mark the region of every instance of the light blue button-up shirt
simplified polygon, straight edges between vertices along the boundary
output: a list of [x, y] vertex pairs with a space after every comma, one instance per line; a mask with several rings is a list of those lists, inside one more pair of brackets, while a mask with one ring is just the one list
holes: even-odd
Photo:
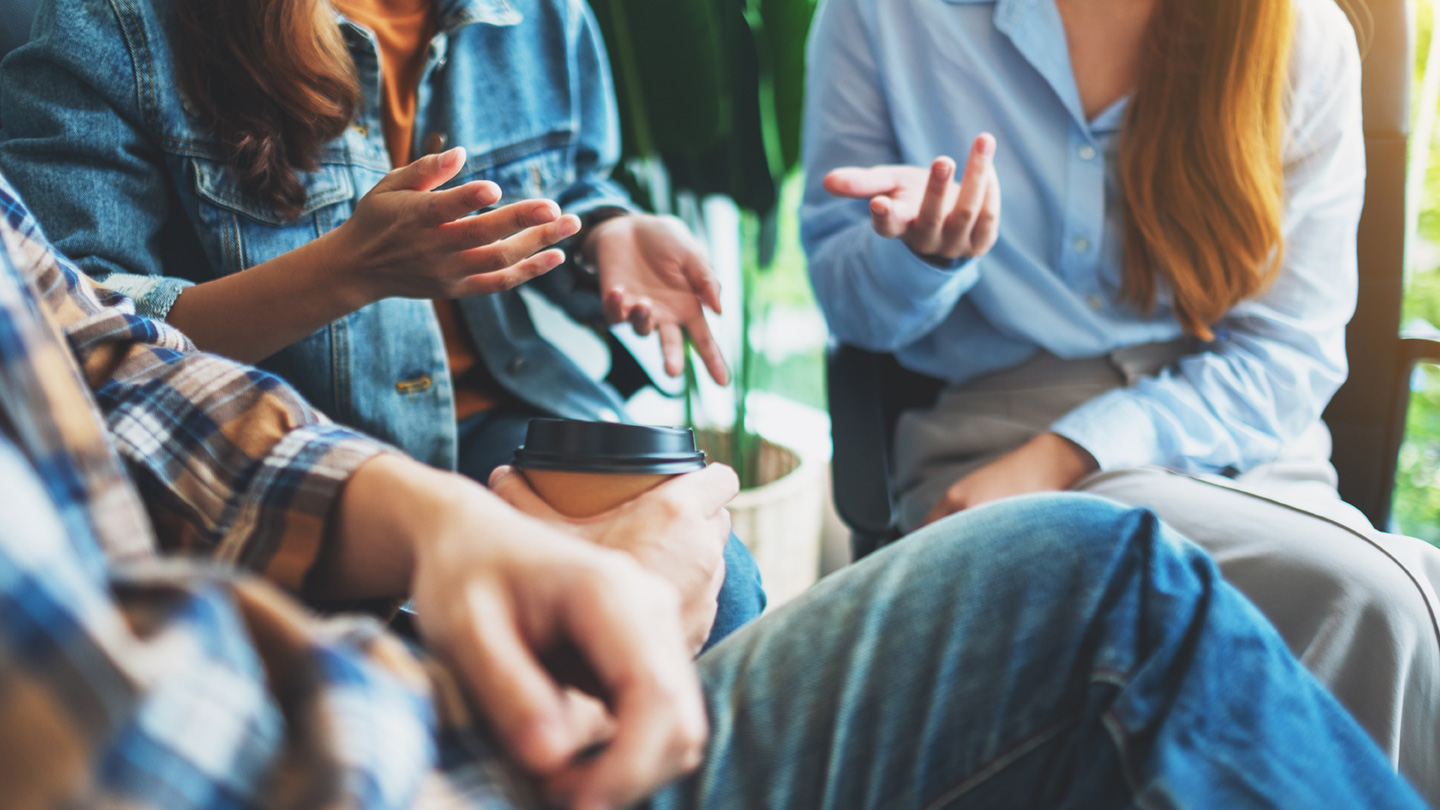
[[[1182, 337], [1165, 290], [1153, 312], [1142, 313], [1121, 301], [1123, 227], [1116, 155], [1126, 100], [1086, 120], [1073, 76], [1062, 21], [1051, 0], [824, 0], [811, 34], [804, 160], [808, 179], [801, 217], [812, 282], [831, 329], [839, 339], [871, 350], [893, 351], [904, 366], [956, 383], [1019, 364], [1041, 348], [1063, 358], [1096, 357], [1123, 347]], [[1272, 457], [1313, 423], [1346, 374], [1344, 328], [1353, 311], [1356, 285], [1355, 233], [1365, 190], [1359, 59], [1352, 28], [1332, 0], [1297, 0], [1297, 26], [1285, 167], [1284, 263], [1275, 282], [1261, 297], [1236, 305], [1216, 327], [1218, 339], [1154, 377], [1098, 397], [1063, 417], [1051, 428], [1088, 449], [1104, 469], [1154, 464], [1195, 472], [1248, 468]], [[835, 167], [899, 163], [924, 165], [944, 153], [963, 163], [975, 135], [993, 132], [1003, 203], [998, 243], [987, 255], [944, 270], [918, 259], [903, 243], [874, 234], [865, 201], [834, 198], [820, 186], [824, 174]]]

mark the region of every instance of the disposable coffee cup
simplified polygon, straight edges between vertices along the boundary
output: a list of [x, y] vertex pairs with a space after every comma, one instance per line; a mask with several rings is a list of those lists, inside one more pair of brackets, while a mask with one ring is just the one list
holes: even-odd
[[697, 450], [691, 429], [557, 419], [532, 419], [528, 424], [525, 443], [515, 451], [513, 466], [519, 469], [534, 490], [552, 507], [567, 517], [589, 517], [610, 510], [674, 476], [704, 469], [705, 454]]

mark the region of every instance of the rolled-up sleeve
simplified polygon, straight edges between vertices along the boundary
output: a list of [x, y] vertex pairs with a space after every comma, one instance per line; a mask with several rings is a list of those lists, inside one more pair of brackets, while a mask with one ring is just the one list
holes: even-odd
[[[163, 551], [208, 557], [254, 571], [285, 588], [298, 592], [321, 550], [328, 520], [347, 480], [362, 463], [389, 448], [359, 434], [333, 425], [278, 377], [198, 350], [180, 333], [163, 322], [136, 315], [128, 298], [99, 286], [54, 251], [20, 205], [20, 215], [0, 227], [9, 260], [39, 294], [45, 318], [65, 339], [97, 400], [111, 440], [140, 489]], [[13, 190], [0, 178], [0, 196], [14, 200]]]
[[809, 88], [807, 92], [803, 149], [806, 181], [801, 213], [801, 238], [807, 255], [812, 286], [832, 332], [841, 340], [875, 351], [894, 351], [924, 336], [947, 318], [962, 295], [974, 287], [980, 276], [979, 260], [969, 260], [954, 268], [939, 268], [920, 259], [902, 241], [881, 237], [872, 229], [867, 201], [831, 196], [821, 185], [827, 172], [847, 165], [864, 167], [902, 162], [890, 119], [890, 106], [881, 81], [871, 38], [874, 22], [865, 18], [872, 7], [849, 0], [831, 0], [819, 7], [807, 47]]

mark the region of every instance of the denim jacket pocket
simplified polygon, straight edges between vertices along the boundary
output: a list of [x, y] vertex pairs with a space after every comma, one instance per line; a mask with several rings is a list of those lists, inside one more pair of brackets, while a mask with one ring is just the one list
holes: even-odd
[[348, 216], [348, 208], [341, 205], [352, 200], [355, 191], [350, 175], [344, 165], [322, 164], [318, 170], [301, 174], [300, 179], [306, 190], [306, 199], [295, 217], [287, 217], [243, 190], [233, 170], [221, 162], [193, 156], [190, 161], [194, 177], [194, 190], [197, 197], [196, 213], [205, 247], [219, 271], [216, 275], [227, 275], [264, 262], [302, 246], [335, 227]]
[[510, 201], [555, 195], [575, 181], [574, 161], [570, 157], [570, 151], [575, 140], [575, 133], [567, 130], [556, 130], [545, 134], [484, 151], [471, 150], [473, 156], [467, 161], [464, 181], [489, 180], [499, 185], [505, 199]]

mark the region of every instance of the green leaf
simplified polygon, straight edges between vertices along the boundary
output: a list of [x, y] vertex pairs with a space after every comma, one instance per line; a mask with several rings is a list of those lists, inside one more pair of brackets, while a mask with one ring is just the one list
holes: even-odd
[[814, 0], [759, 0], [760, 13], [766, 27], [769, 50], [769, 70], [772, 76], [774, 116], [781, 154], [780, 176], [787, 175], [799, 164], [803, 105], [805, 85], [805, 47], [816, 4]]
[[722, 50], [719, 21], [709, 0], [592, 0], [591, 4], [607, 45], [621, 111], [623, 137], [627, 154], [643, 156], [662, 154], [697, 155], [719, 142], [731, 129], [729, 69]]

